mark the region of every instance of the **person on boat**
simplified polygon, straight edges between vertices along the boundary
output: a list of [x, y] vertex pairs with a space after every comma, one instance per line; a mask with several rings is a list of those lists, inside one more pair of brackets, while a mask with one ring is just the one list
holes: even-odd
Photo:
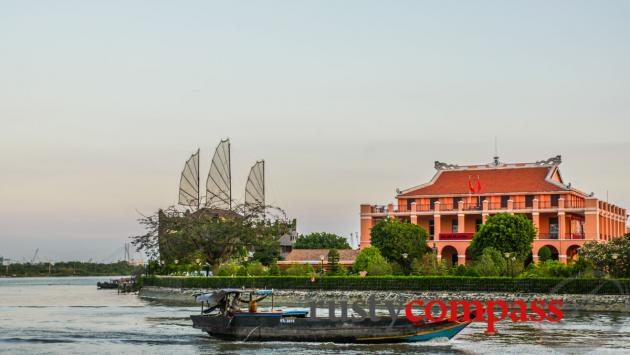
[[249, 313], [256, 313], [257, 311], [257, 300], [251, 300], [249, 303]]

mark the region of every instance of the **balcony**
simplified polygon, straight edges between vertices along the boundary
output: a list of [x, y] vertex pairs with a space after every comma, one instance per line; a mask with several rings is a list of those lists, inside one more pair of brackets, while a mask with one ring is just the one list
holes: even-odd
[[440, 233], [439, 235], [439, 239], [442, 240], [446, 241], [455, 240], [472, 240], [474, 233]]
[[584, 201], [582, 200], [567, 200], [569, 201], [565, 201], [565, 207], [568, 208], [584, 208]]
[[463, 209], [466, 210], [473, 211], [482, 210], [482, 205], [475, 203], [464, 203]]
[[560, 238], [561, 236], [557, 233], [553, 233], [549, 234], [540, 234], [537, 239], [548, 240], [568, 239], [577, 240], [581, 240], [586, 239], [584, 235], [580, 233], [568, 233], [564, 235], [564, 238]]

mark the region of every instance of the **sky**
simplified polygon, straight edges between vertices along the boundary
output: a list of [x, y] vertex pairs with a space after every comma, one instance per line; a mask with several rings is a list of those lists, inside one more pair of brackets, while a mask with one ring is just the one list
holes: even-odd
[[108, 260], [122, 257], [123, 244], [142, 231], [136, 218], [177, 203], [179, 175], [187, 158], [200, 147], [202, 172], [207, 171], [215, 145], [228, 136], [232, 144], [233, 186], [235, 197], [241, 200], [248, 170], [257, 159], [266, 159], [268, 202], [284, 208], [290, 217], [297, 218], [299, 233], [326, 231], [346, 236], [359, 230], [359, 204], [392, 202], [396, 190], [426, 182], [434, 175], [433, 160], [462, 164], [491, 162], [496, 135], [502, 162], [530, 162], [561, 154], [563, 178], [573, 186], [620, 205], [630, 208], [630, 137], [630, 2], [626, 1], [64, 1], [0, 0], [0, 255], [17, 260], [29, 260], [39, 247], [38, 260]]

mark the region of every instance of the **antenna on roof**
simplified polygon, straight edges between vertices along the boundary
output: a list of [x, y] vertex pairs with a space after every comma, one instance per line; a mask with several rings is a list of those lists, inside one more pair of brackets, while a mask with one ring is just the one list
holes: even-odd
[[495, 166], [499, 165], [498, 147], [497, 135], [494, 138], [494, 152], [493, 163]]

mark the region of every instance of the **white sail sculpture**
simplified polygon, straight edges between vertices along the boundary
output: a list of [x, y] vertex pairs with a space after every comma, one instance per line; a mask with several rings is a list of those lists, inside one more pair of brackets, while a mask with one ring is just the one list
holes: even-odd
[[245, 187], [245, 205], [250, 208], [264, 208], [265, 202], [265, 164], [264, 160], [255, 162], [251, 169]]
[[231, 173], [230, 144], [229, 139], [225, 139], [220, 142], [216, 149], [212, 159], [206, 185], [206, 206], [212, 208], [231, 210], [232, 197], [231, 192]]
[[200, 204], [199, 161], [199, 155], [200, 151], [195, 152], [186, 162], [180, 178], [179, 197], [178, 203], [185, 206], [194, 207], [198, 209]]

